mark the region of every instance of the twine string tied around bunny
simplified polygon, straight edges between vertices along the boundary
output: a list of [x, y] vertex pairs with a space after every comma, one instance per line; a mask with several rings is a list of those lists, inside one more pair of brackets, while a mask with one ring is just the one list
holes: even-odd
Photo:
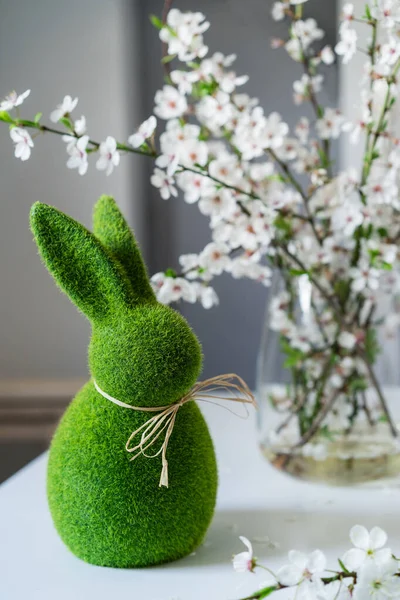
[[[141, 455], [147, 458], [155, 458], [161, 454], [162, 468], [159, 487], [168, 487], [168, 471], [167, 450], [169, 441], [173, 431], [177, 414], [180, 408], [185, 404], [191, 401], [202, 401], [206, 402], [221, 401], [237, 402], [245, 405], [249, 404], [256, 406], [255, 398], [247, 385], [242, 378], [234, 374], [224, 374], [196, 383], [186, 395], [176, 402], [167, 406], [153, 407], [138, 407], [123, 402], [113, 397], [102, 390], [94, 379], [94, 385], [98, 393], [108, 400], [121, 407], [137, 411], [158, 413], [151, 417], [141, 426], [131, 433], [125, 446], [128, 453], [132, 454], [131, 462]], [[161, 447], [153, 454], [147, 454], [147, 450], [152, 447], [163, 434], [165, 434]], [[131, 448], [132, 440], [140, 435], [140, 442]]]

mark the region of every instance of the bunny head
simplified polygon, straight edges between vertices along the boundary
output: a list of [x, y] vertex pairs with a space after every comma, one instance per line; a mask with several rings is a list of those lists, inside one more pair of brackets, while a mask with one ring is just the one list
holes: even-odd
[[199, 341], [184, 318], [172, 309], [157, 302], [150, 284], [141, 255], [131, 231], [113, 199], [103, 195], [94, 208], [94, 233], [53, 207], [37, 202], [31, 208], [31, 227], [43, 261], [58, 285], [90, 320], [92, 325], [92, 336], [89, 348], [89, 366], [94, 379], [105, 392], [126, 403], [139, 406], [162, 406], [176, 401], [186, 393], [196, 381], [201, 370], [202, 356]]

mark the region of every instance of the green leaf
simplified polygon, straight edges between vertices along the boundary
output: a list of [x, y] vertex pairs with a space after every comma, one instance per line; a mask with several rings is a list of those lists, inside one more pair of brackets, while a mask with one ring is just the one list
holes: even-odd
[[275, 226], [286, 234], [290, 237], [292, 232], [292, 228], [290, 222], [283, 217], [282, 215], [278, 215], [275, 220], [274, 223]]
[[208, 129], [203, 125], [202, 124], [201, 129], [199, 136], [199, 140], [203, 141], [207, 141], [209, 139], [210, 135]]
[[149, 17], [150, 20], [153, 26], [160, 30], [164, 27], [164, 25], [162, 21], [155, 15], [151, 14]]
[[388, 230], [386, 228], [382, 227], [381, 227], [377, 229], [378, 232], [381, 237], [387, 237], [388, 235]]
[[59, 120], [59, 122], [65, 126], [68, 129], [72, 131], [73, 131], [73, 126], [69, 118], [65, 117], [61, 117]]
[[177, 277], [177, 275], [176, 271], [171, 268], [169, 268], [165, 271], [165, 275], [168, 277], [175, 278]]
[[335, 437], [334, 435], [329, 429], [327, 425], [323, 425], [319, 430], [319, 434], [323, 437], [331, 441], [334, 441]]
[[373, 266], [376, 261], [376, 258], [380, 256], [380, 251], [375, 249], [369, 249], [368, 252], [370, 256], [371, 263]]
[[365, 10], [365, 18], [370, 21], [372, 18], [372, 17], [369, 5], [367, 4], [366, 3]]
[[274, 586], [270, 586], [258, 591], [255, 596], [256, 597], [260, 600], [267, 597], [268, 596], [279, 589], [278, 585]]
[[393, 267], [393, 265], [389, 263], [382, 261], [381, 265], [382, 269], [388, 271], [392, 271]]
[[365, 228], [364, 229], [364, 234], [367, 239], [369, 239], [371, 236], [373, 232], [373, 226], [374, 225], [370, 224]]
[[14, 119], [9, 115], [7, 111], [0, 111], [0, 121], [11, 123], [14, 123]]
[[339, 559], [338, 558], [338, 562], [341, 568], [344, 573], [348, 573], [349, 572], [347, 568], [345, 566], [343, 562]]
[[308, 275], [308, 271], [307, 270], [297, 269], [290, 269], [289, 271], [290, 275], [295, 276]]
[[291, 368], [297, 365], [304, 359], [305, 355], [301, 350], [292, 347], [288, 341], [283, 337], [281, 337], [280, 342], [281, 348], [283, 352], [287, 357], [284, 363], [284, 367]]
[[175, 54], [173, 55], [167, 55], [162, 58], [161, 61], [162, 64], [166, 64], [171, 62], [175, 59], [177, 55]]
[[209, 95], [213, 95], [218, 88], [218, 83], [213, 79], [210, 81], [201, 81], [193, 85], [192, 91], [192, 95], [195, 96], [201, 97]]
[[34, 118], [34, 122], [37, 123], [39, 123], [40, 120], [43, 115], [43, 113], [42, 112], [38, 112], [35, 116]]
[[373, 161], [380, 157], [380, 152], [378, 150], [374, 150], [371, 154], [371, 160]]
[[294, 353], [284, 361], [284, 365], [282, 365], [286, 368], [291, 368], [296, 366], [300, 363], [301, 363], [304, 357], [303, 353], [300, 351], [296, 351], [298, 352]]
[[368, 387], [366, 380], [362, 377], [356, 377], [350, 381], [349, 387], [351, 392], [355, 393], [359, 391], [365, 391]]

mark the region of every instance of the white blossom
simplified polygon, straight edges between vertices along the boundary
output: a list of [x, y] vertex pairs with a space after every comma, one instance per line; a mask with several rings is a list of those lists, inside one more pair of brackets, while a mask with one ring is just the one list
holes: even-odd
[[170, 75], [172, 81], [178, 88], [180, 94], [184, 95], [192, 93], [193, 84], [200, 80], [200, 74], [198, 70], [194, 71], [189, 71], [173, 70]]
[[236, 572], [242, 573], [247, 571], [252, 572], [255, 567], [255, 563], [253, 555], [253, 550], [252, 545], [248, 539], [244, 536], [240, 536], [239, 538], [247, 548], [247, 551], [242, 552], [238, 554], [233, 557], [233, 566]]
[[211, 58], [204, 59], [201, 63], [199, 69], [196, 71], [201, 79], [212, 80], [218, 81], [219, 89], [226, 93], [230, 94], [234, 92], [237, 87], [243, 85], [248, 81], [249, 77], [245, 75], [238, 76], [235, 71], [228, 69], [236, 59], [236, 55], [233, 54], [226, 56], [219, 52], [215, 52]]
[[151, 138], [155, 131], [157, 124], [157, 119], [152, 115], [140, 125], [136, 133], [131, 135], [128, 139], [128, 143], [134, 148], [138, 148], [144, 144], [147, 139]]
[[379, 286], [379, 279], [380, 273], [378, 269], [371, 267], [365, 260], [360, 262], [357, 267], [353, 267], [349, 270], [349, 274], [352, 279], [351, 287], [354, 292], [362, 292], [368, 289], [372, 291], [376, 291]]
[[363, 223], [364, 219], [361, 202], [346, 202], [341, 206], [337, 207], [333, 213], [332, 218], [332, 230], [338, 235], [351, 237], [357, 228]]
[[165, 85], [162, 90], [157, 91], [155, 95], [155, 106], [154, 111], [156, 115], [162, 119], [166, 120], [182, 116], [187, 111], [187, 102], [185, 96], [180, 93], [175, 87], [169, 85]]
[[397, 0], [377, 0], [371, 8], [371, 13], [372, 17], [380, 21], [383, 25], [389, 29], [393, 28], [400, 23], [400, 7]]
[[260, 264], [250, 256], [245, 254], [231, 260], [225, 269], [236, 279], [240, 279], [245, 277], [251, 279], [260, 283], [267, 287], [271, 284], [272, 270], [268, 267]]
[[339, 110], [330, 108], [329, 107], [325, 109], [323, 117], [317, 120], [316, 128], [319, 135], [321, 139], [337, 139], [341, 133], [344, 121], [344, 117]]
[[177, 182], [179, 186], [184, 192], [184, 199], [188, 204], [192, 204], [198, 201], [201, 197], [209, 195], [210, 191], [214, 189], [214, 185], [208, 177], [199, 173], [194, 173], [190, 171], [185, 171], [177, 174]]
[[192, 61], [196, 58], [202, 58], [207, 54], [208, 48], [204, 45], [202, 34], [209, 28], [209, 22], [205, 21], [205, 16], [199, 12], [194, 13], [190, 12], [184, 13], [176, 9], [171, 9], [168, 14], [167, 21], [168, 27], [163, 27], [160, 31], [159, 35], [161, 40], [168, 44], [168, 54], [172, 56], [176, 55], [180, 61], [187, 62]]
[[354, 11], [354, 4], [352, 3], [346, 3], [343, 7], [342, 12], [342, 16], [343, 20], [347, 21], [351, 21], [353, 19]]
[[225, 269], [229, 263], [229, 247], [225, 244], [222, 243], [210, 242], [199, 255], [199, 265], [208, 273], [215, 275], [220, 275]]
[[239, 164], [236, 156], [234, 155], [221, 153], [218, 157], [210, 162], [209, 167], [209, 171], [210, 175], [228, 184], [233, 185], [239, 184], [243, 176], [243, 171]]
[[198, 297], [204, 309], [208, 310], [215, 306], [219, 305], [219, 300], [217, 295], [214, 289], [209, 286], [199, 285], [198, 292]]
[[63, 100], [61, 104], [59, 104], [55, 110], [51, 112], [50, 116], [50, 120], [55, 123], [59, 121], [63, 117], [68, 116], [76, 107], [78, 103], [78, 98], [72, 99], [71, 95], [66, 95]]
[[348, 350], [352, 350], [355, 346], [357, 342], [357, 339], [355, 335], [347, 331], [342, 331], [338, 337], [338, 343], [341, 347], [346, 349]]
[[167, 173], [170, 177], [174, 175], [179, 165], [179, 155], [172, 153], [170, 154], [163, 154], [159, 155], [155, 161], [156, 166], [166, 170]]
[[310, 130], [310, 126], [309, 121], [306, 117], [302, 117], [298, 122], [295, 128], [295, 133], [296, 135], [299, 139], [302, 144], [306, 144], [308, 140]]
[[31, 90], [29, 89], [21, 94], [17, 94], [17, 92], [13, 91], [0, 102], [0, 111], [9, 111], [16, 107], [20, 106], [24, 101], [30, 94]]
[[208, 147], [206, 143], [202, 141], [195, 139], [186, 140], [181, 143], [179, 147], [179, 160], [180, 164], [187, 167], [191, 167], [200, 165], [203, 166], [207, 164], [208, 158]]
[[300, 80], [293, 82], [294, 96], [294, 100], [297, 105], [304, 101], [310, 97], [310, 93], [317, 93], [322, 90], [323, 76], [321, 75], [317, 75], [312, 77], [307, 74], [303, 74]]
[[[299, 62], [302, 60], [303, 54], [303, 50], [302, 45], [298, 37], [292, 37], [284, 44], [285, 48], [289, 55], [294, 61]], [[282, 44], [281, 40], [276, 40], [276, 47], [280, 47]]]
[[336, 54], [342, 57], [343, 64], [347, 64], [352, 58], [356, 52], [357, 48], [357, 42], [358, 38], [357, 33], [354, 28], [347, 27], [341, 27], [339, 31], [340, 37], [340, 41], [336, 44], [335, 49]]
[[[350, 418], [353, 413], [353, 408], [351, 404], [346, 400], [348, 399], [341, 394], [337, 399], [332, 409], [328, 414], [324, 422], [328, 427], [331, 432], [339, 431], [339, 432], [347, 430], [350, 424]], [[343, 381], [341, 378], [339, 386], [334, 387], [340, 387]]]
[[286, 12], [286, 11], [289, 7], [290, 3], [285, 1], [276, 1], [273, 5], [271, 11], [271, 15], [274, 21], [280, 21], [284, 19]]
[[233, 107], [230, 101], [229, 95], [226, 92], [220, 91], [214, 96], [206, 96], [200, 100], [196, 107], [196, 113], [199, 121], [207, 126], [211, 130], [216, 132], [232, 118], [233, 114]]
[[86, 132], [86, 120], [85, 116], [82, 115], [80, 119], [76, 120], [74, 123], [74, 130], [77, 136], [81, 136], [85, 134]]
[[154, 291], [155, 291], [158, 301], [164, 304], [168, 304], [182, 300], [192, 303], [196, 302], [197, 298], [197, 292], [196, 285], [187, 281], [187, 280], [181, 277], [172, 277], [168, 276], [163, 273], [156, 273], [151, 279], [151, 283]]
[[288, 553], [289, 564], [280, 568], [277, 573], [277, 579], [282, 585], [289, 586], [294, 586], [306, 581], [313, 581], [314, 578], [319, 578], [323, 573], [326, 568], [326, 557], [320, 550], [316, 550], [309, 555], [293, 550]]
[[362, 565], [366, 563], [372, 568], [372, 562], [384, 563], [391, 557], [391, 553], [390, 549], [384, 547], [387, 541], [387, 533], [377, 526], [369, 531], [363, 526], [357, 525], [350, 530], [350, 539], [355, 547], [346, 552], [343, 557], [343, 561], [346, 567], [350, 570], [358, 569]]
[[112, 136], [108, 136], [104, 142], [101, 142], [99, 149], [99, 153], [100, 155], [96, 163], [96, 168], [99, 170], [104, 170], [108, 177], [113, 171], [115, 166], [118, 166], [120, 162], [120, 154], [117, 148], [117, 144], [116, 140]]
[[398, 188], [395, 181], [389, 177], [383, 177], [381, 174], [370, 178], [365, 186], [363, 186], [362, 191], [368, 198], [370, 203], [383, 204], [392, 204], [397, 205], [398, 201]]
[[269, 115], [265, 122], [265, 125], [263, 129], [262, 134], [265, 139], [265, 143], [264, 148], [270, 148], [274, 149], [278, 148], [283, 144], [285, 136], [288, 134], [289, 128], [287, 124], [281, 120], [281, 116], [276, 112], [274, 112]]
[[320, 54], [322, 62], [327, 65], [332, 65], [335, 61], [335, 55], [331, 47], [327, 45], [321, 50], [321, 54]]
[[379, 59], [378, 63], [384, 67], [388, 67], [385, 71], [389, 76], [390, 72], [389, 67], [393, 67], [396, 63], [400, 57], [400, 42], [396, 37], [391, 36], [387, 43], [382, 44], [379, 55]]
[[228, 189], [221, 189], [214, 191], [210, 191], [210, 194], [202, 197], [199, 201], [199, 209], [202, 214], [212, 217], [214, 224], [217, 219], [226, 219], [232, 216], [237, 208], [236, 202], [231, 191]]
[[151, 177], [151, 183], [154, 187], [159, 188], [161, 197], [165, 200], [169, 199], [172, 196], [176, 197], [178, 194], [175, 184], [174, 178], [166, 172], [156, 167]]
[[312, 18], [309, 18], [305, 20], [299, 20], [295, 21], [292, 27], [292, 34], [299, 40], [303, 52], [315, 41], [322, 39], [324, 36], [323, 30], [318, 27], [316, 20]]
[[318, 591], [317, 596], [317, 600], [351, 600], [352, 598], [348, 585], [352, 582], [351, 579], [347, 579], [347, 585], [346, 580], [334, 581], [324, 586], [324, 588]]
[[13, 127], [10, 131], [10, 136], [15, 145], [15, 157], [21, 159], [22, 162], [28, 160], [31, 154], [31, 148], [35, 147], [29, 132], [22, 128], [18, 127]]
[[70, 156], [67, 162], [67, 167], [71, 169], [78, 169], [78, 173], [82, 175], [86, 174], [88, 167], [88, 158], [86, 149], [89, 141], [89, 136], [83, 134], [83, 136], [75, 140], [75, 143], [69, 143], [67, 147], [67, 151]]
[[357, 580], [352, 597], [355, 600], [363, 600], [367, 599], [376, 600], [386, 600], [389, 598], [400, 598], [398, 570], [398, 562], [390, 557], [386, 561], [376, 564], [364, 564], [358, 572]]

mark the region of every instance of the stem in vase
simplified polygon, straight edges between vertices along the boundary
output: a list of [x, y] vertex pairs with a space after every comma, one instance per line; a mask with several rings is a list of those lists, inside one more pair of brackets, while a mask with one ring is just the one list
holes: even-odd
[[338, 397], [342, 392], [343, 388], [338, 389], [334, 391], [334, 392], [329, 400], [321, 410], [315, 419], [310, 427], [305, 433], [299, 441], [293, 446], [292, 450], [303, 447], [315, 434], [317, 432], [323, 421], [332, 409]]
[[363, 361], [367, 369], [369, 377], [374, 388], [377, 394], [381, 405], [389, 426], [391, 432], [394, 438], [399, 436], [399, 432], [396, 426], [393, 421], [385, 399], [373, 369], [367, 357], [364, 352], [360, 350], [358, 354]]

